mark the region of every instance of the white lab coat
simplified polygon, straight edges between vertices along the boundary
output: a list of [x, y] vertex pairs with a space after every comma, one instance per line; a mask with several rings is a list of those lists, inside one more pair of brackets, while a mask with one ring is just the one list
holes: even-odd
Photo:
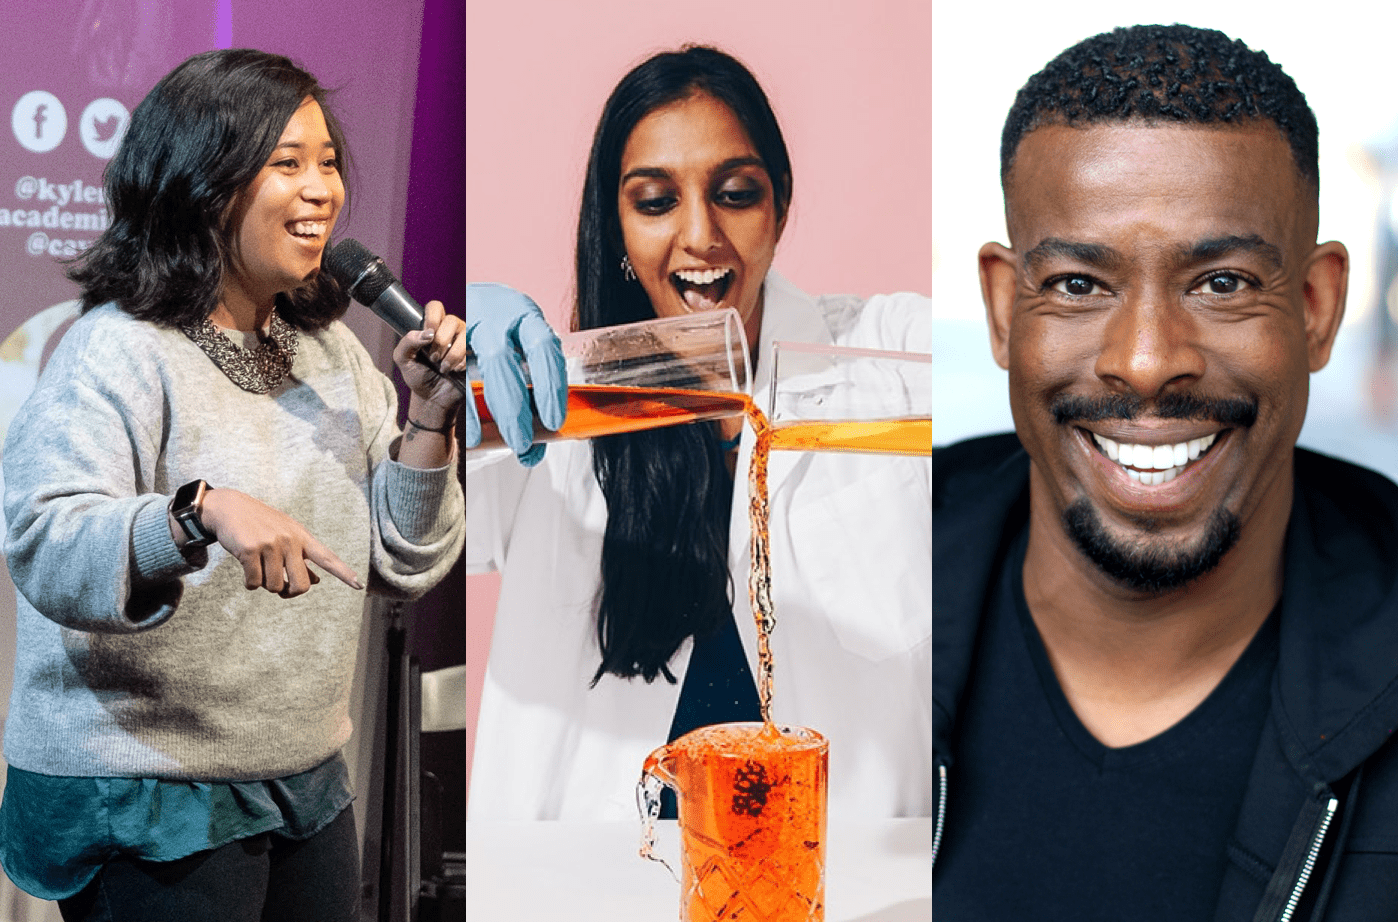
[[[785, 451], [773, 453], [770, 464], [772, 590], [777, 625], [772, 638], [775, 667], [773, 720], [814, 728], [830, 739], [829, 795], [831, 816], [872, 817], [929, 815], [932, 807], [931, 716], [931, 464], [927, 458]], [[604, 676], [594, 688], [587, 687], [599, 661], [593, 617], [607, 507], [593, 473], [588, 442], [552, 443], [541, 465], [526, 471], [503, 453], [467, 460], [467, 572], [504, 571], [476, 736], [468, 806], [471, 819], [620, 820], [638, 817], [634, 789], [645, 757], [665, 742], [681, 685]], [[765, 407], [771, 341], [790, 340], [931, 353], [930, 300], [915, 294], [880, 296], [868, 300], [809, 297], [773, 272], [767, 280], [753, 397]], [[736, 621], [755, 676], [756, 632], [748, 598], [749, 536], [747, 473], [753, 438], [745, 428], [737, 463], [730, 542]], [[682, 684], [693, 642], [685, 641], [669, 664]]]

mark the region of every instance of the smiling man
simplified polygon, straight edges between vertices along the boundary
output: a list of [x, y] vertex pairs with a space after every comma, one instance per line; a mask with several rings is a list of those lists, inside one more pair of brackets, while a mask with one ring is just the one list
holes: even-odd
[[1317, 243], [1317, 127], [1297, 86], [1264, 55], [1215, 31], [1149, 25], [1095, 36], [1064, 52], [1022, 88], [1004, 126], [1001, 167], [1010, 247], [987, 243], [978, 260], [994, 356], [1008, 374], [1016, 433], [960, 443], [934, 455], [934, 739], [940, 796], [934, 897], [939, 919], [1325, 920], [1398, 919], [1398, 487], [1369, 471], [1296, 448], [1312, 374], [1326, 364], [1343, 312], [1349, 258], [1341, 243]]

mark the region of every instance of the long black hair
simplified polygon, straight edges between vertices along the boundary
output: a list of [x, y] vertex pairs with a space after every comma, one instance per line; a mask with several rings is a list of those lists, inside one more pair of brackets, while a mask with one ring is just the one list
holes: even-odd
[[[728, 569], [728, 528], [733, 484], [713, 425], [703, 424], [663, 428], [592, 440], [593, 468], [607, 503], [608, 517], [603, 544], [596, 630], [601, 659], [593, 684], [606, 674], [676, 681], [666, 664], [686, 637], [714, 632], [731, 613], [732, 587]], [[625, 279], [619, 263], [625, 252], [617, 207], [621, 160], [625, 145], [638, 121], [656, 109], [702, 92], [726, 104], [741, 124], [762, 160], [773, 187], [777, 219], [783, 218], [791, 200], [791, 169], [785, 142], [765, 93], [746, 67], [730, 55], [708, 46], [688, 46], [649, 58], [625, 75], [607, 100], [593, 139], [584, 185], [577, 236], [575, 328], [588, 329], [652, 318], [656, 314], [640, 284]]]
[[[105, 170], [104, 183], [111, 224], [69, 269], [68, 276], [82, 287], [82, 310], [112, 301], [137, 318], [171, 326], [206, 319], [217, 307], [232, 254], [234, 203], [263, 168], [292, 116], [308, 97], [320, 103], [346, 186], [348, 154], [343, 134], [316, 79], [284, 57], [250, 49], [208, 51], [190, 58], [166, 75], [135, 109], [118, 152]], [[278, 312], [291, 325], [307, 331], [323, 328], [344, 313], [349, 301], [329, 272], [321, 271], [312, 283], [278, 296]]]

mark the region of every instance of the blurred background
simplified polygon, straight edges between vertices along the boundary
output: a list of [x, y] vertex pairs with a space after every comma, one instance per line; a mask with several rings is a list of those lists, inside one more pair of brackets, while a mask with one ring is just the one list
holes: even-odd
[[932, 293], [937, 332], [935, 438], [939, 446], [972, 435], [1012, 429], [1005, 374], [991, 360], [978, 284], [976, 251], [986, 240], [1007, 243], [998, 173], [1000, 130], [1018, 87], [1060, 51], [1086, 37], [1118, 26], [1164, 21], [1218, 29], [1266, 53], [1295, 80], [1316, 114], [1320, 130], [1320, 239], [1344, 241], [1352, 255], [1347, 313], [1329, 366], [1314, 377], [1302, 444], [1365, 464], [1398, 479], [1398, 388], [1395, 384], [1398, 247], [1398, 99], [1393, 66], [1398, 20], [1392, 9], [1348, 0], [1331, 3], [1303, 18], [1238, 0], [1181, 0], [1168, 6], [1080, 0], [1066, 17], [1061, 6], [1015, 2], [997, 5], [993, 25], [981, 9], [949, 0], [933, 0]]

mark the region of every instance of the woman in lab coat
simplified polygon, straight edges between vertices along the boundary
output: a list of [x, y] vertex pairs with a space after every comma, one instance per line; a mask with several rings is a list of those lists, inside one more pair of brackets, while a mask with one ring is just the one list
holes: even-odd
[[[503, 572], [476, 740], [469, 804], [472, 819], [622, 819], [636, 817], [635, 782], [648, 752], [694, 727], [729, 720], [757, 720], [755, 629], [746, 591], [749, 557], [746, 475], [754, 438], [739, 418], [580, 441], [529, 448], [518, 465], [498, 452], [467, 459], [467, 572]], [[712, 48], [689, 47], [643, 61], [614, 88], [595, 134], [584, 187], [577, 246], [577, 327], [583, 329], [724, 307], [737, 308], [754, 354], [755, 401], [764, 407], [771, 343], [777, 339], [930, 353], [930, 303], [919, 295], [810, 298], [770, 268], [791, 202], [792, 172], [780, 129], [761, 88], [740, 62]], [[927, 459], [781, 451], [772, 457], [770, 479], [775, 678], [773, 720], [815, 728], [829, 738], [831, 815], [926, 816], [931, 810], [931, 578], [930, 463]], [[478, 292], [467, 308], [468, 329], [537, 331], [542, 316], [523, 299]], [[473, 335], [472, 347], [486, 362], [540, 347], [530, 332], [521, 341]], [[556, 422], [551, 395], [535, 381], [545, 423]]]

